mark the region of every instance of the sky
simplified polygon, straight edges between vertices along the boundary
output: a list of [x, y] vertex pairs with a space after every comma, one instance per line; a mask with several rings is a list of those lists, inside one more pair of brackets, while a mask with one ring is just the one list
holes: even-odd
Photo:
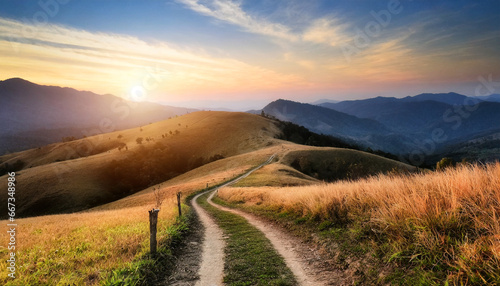
[[242, 109], [261, 108], [271, 101], [281, 98], [304, 102], [313, 102], [320, 99], [344, 100], [386, 96], [402, 97], [427, 92], [456, 92], [473, 96], [481, 78], [500, 80], [500, 26], [498, 20], [500, 0], [471, 1], [455, 0], [225, 0], [166, 0], [162, 1], [118, 0], [0, 0], [0, 80], [19, 77], [38, 84], [63, 86], [92, 91], [99, 94], [110, 94], [137, 101], [147, 100], [175, 106]]

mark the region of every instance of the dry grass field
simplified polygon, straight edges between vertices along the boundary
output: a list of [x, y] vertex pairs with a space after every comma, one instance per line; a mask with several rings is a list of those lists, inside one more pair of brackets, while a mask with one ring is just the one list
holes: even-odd
[[[0, 164], [16, 162], [18, 160], [25, 162], [25, 167], [16, 174], [18, 194], [17, 199], [23, 202], [17, 211], [18, 215], [29, 216], [54, 213], [71, 212], [82, 210], [118, 199], [176, 176], [207, 162], [214, 156], [228, 158], [232, 156], [256, 150], [273, 144], [275, 134], [279, 131], [270, 120], [252, 114], [207, 111], [193, 113], [137, 128], [94, 136], [74, 141], [54, 144], [39, 148], [11, 154], [0, 157]], [[163, 157], [167, 159], [158, 162], [159, 168], [150, 167], [147, 171], [132, 165], [124, 170], [117, 169], [139, 160], [146, 162]], [[123, 178], [119, 176], [139, 179], [132, 185], [117, 186]], [[186, 162], [180, 166], [169, 165], [174, 158], [178, 162]], [[0, 203], [6, 202], [7, 194], [3, 192], [0, 196]], [[7, 176], [1, 176], [0, 185], [6, 184]], [[163, 167], [173, 167], [175, 172], [160, 169]], [[140, 145], [135, 141], [139, 137], [144, 139]], [[116, 174], [117, 178], [111, 178], [106, 172]], [[155, 180], [146, 178], [154, 174]], [[143, 170], [144, 174], [138, 174], [138, 170]]]
[[273, 210], [279, 213], [291, 213], [301, 217], [307, 217], [324, 225], [350, 225], [361, 220], [372, 236], [380, 236], [390, 242], [392, 252], [389, 260], [420, 267], [421, 271], [440, 272], [446, 276], [445, 280], [454, 285], [492, 285], [500, 283], [500, 230], [499, 222], [500, 206], [500, 162], [493, 165], [483, 166], [464, 165], [439, 172], [430, 172], [423, 174], [393, 175], [380, 175], [356, 181], [340, 181], [335, 183], [296, 187], [223, 188], [218, 194], [220, 198], [233, 203], [243, 203], [247, 206]]
[[[184, 198], [196, 191], [205, 188], [207, 183], [212, 186], [223, 182], [242, 173], [264, 159], [272, 149], [217, 161], [167, 182], [154, 186], [132, 196], [82, 212], [69, 214], [51, 215], [17, 219], [16, 221], [19, 226], [17, 237], [18, 247], [16, 254], [18, 258], [17, 280], [8, 279], [6, 261], [9, 253], [6, 247], [0, 245], [0, 283], [8, 285], [65, 285], [73, 283], [77, 285], [95, 285], [105, 280], [118, 269], [131, 267], [131, 263], [149, 252], [149, 234], [148, 211], [156, 205], [154, 191], [158, 190], [164, 199], [159, 216], [159, 241], [170, 238], [169, 228], [176, 222], [177, 213], [176, 193], [181, 192]], [[8, 241], [8, 234], [5, 232], [0, 234], [0, 241]], [[183, 204], [184, 212], [189, 209]], [[5, 226], [8, 221], [0, 221]]]
[[[125, 267], [135, 258], [145, 254], [149, 251], [148, 214], [146, 205], [132, 208], [125, 208], [117, 210], [36, 217], [17, 220], [18, 228], [16, 237], [18, 246], [16, 250], [17, 261], [16, 280], [7, 277], [7, 261], [8, 252], [6, 248], [1, 247], [0, 276], [0, 284], [5, 285], [71, 285], [96, 284], [110, 275], [113, 270]], [[165, 207], [160, 212], [159, 239], [164, 239], [168, 235], [164, 232], [175, 220], [176, 213], [174, 207]], [[2, 241], [8, 241], [6, 236], [3, 232], [1, 236]], [[167, 199], [166, 204], [172, 204]]]
[[[272, 120], [244, 113], [210, 112], [197, 112], [134, 129], [126, 130], [43, 147], [0, 157], [0, 163], [22, 160], [27, 164], [16, 175], [16, 198], [18, 214], [25, 215], [56, 212], [69, 213], [23, 218], [15, 217], [18, 224], [18, 267], [16, 280], [5, 280], [8, 251], [4, 245], [0, 246], [1, 284], [10, 281], [8, 285], [64, 285], [72, 283], [93, 285], [107, 281], [122, 269], [136, 269], [137, 265], [148, 252], [148, 212], [155, 204], [154, 190], [159, 191], [165, 199], [160, 212], [159, 240], [165, 240], [174, 235], [172, 227], [176, 221], [176, 209], [175, 194], [181, 191], [183, 199], [196, 191], [219, 184], [241, 174], [276, 154], [274, 162], [239, 182], [240, 186], [281, 185], [307, 186], [313, 184], [322, 184], [320, 178], [302, 173], [292, 165], [297, 160], [314, 169], [329, 165], [341, 158], [347, 163], [340, 166], [345, 176], [353, 166], [349, 160], [366, 169], [376, 163], [385, 166], [378, 171], [385, 172], [399, 168], [411, 170], [410, 166], [359, 151], [334, 148], [321, 148], [299, 145], [276, 139], [276, 135], [280, 132]], [[147, 165], [164, 155], [181, 153], [180, 160], [191, 161], [195, 158], [206, 158], [220, 154], [216, 161], [207, 161], [202, 165], [184, 169], [181, 173], [133, 192], [116, 195], [109, 192], [114, 187], [103, 183], [102, 176], [112, 166], [121, 167], [122, 163], [143, 154], [149, 155], [142, 163]], [[149, 174], [131, 172], [111, 182], [118, 185], [125, 179], [144, 176]], [[8, 241], [7, 232], [0, 234], [0, 241]], [[7, 185], [7, 176], [1, 176], [0, 185]], [[0, 203], [6, 201], [6, 192], [0, 196]], [[144, 139], [141, 144], [136, 143], [137, 136]], [[88, 143], [95, 147], [89, 149], [82, 148]], [[157, 174], [167, 171], [156, 167]], [[315, 159], [306, 162], [306, 157]]]

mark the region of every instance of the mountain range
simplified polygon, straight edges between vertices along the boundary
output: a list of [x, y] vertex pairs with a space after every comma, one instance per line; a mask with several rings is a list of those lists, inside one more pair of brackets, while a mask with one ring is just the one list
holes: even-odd
[[13, 152], [61, 141], [62, 137], [71, 138], [80, 138], [97, 134], [144, 125], [166, 119], [173, 116], [180, 115], [193, 111], [193, 109], [166, 106], [148, 102], [133, 102], [111, 95], [99, 95], [91, 92], [53, 86], [38, 85], [19, 78], [0, 81], [0, 99], [2, 103], [0, 107], [0, 154], [7, 152]]
[[[457, 160], [467, 159], [485, 161], [499, 159], [500, 144], [500, 94], [478, 97], [470, 97], [456, 93], [431, 94], [426, 93], [402, 98], [384, 97], [345, 101], [320, 100], [310, 104], [302, 103], [281, 99], [270, 103], [261, 110], [253, 110], [249, 113], [258, 114], [262, 112], [266, 115], [297, 124], [317, 133], [334, 136], [349, 144], [358, 145], [365, 149], [398, 155], [401, 160], [417, 165], [432, 165], [443, 156], [450, 156]], [[133, 102], [111, 95], [99, 95], [91, 92], [53, 86], [38, 85], [19, 78], [0, 81], [0, 98], [2, 102], [0, 109], [0, 154], [19, 151], [65, 140], [71, 140], [141, 126], [191, 112], [196, 110], [187, 108], [167, 106], [148, 102]]]
[[[497, 102], [499, 95], [477, 98], [454, 93], [444, 94], [421, 94], [416, 96], [403, 98], [385, 97], [379, 97], [361, 100], [345, 101], [335, 103], [327, 102], [316, 105], [300, 103], [286, 100], [276, 100], [262, 109], [264, 113], [282, 120], [305, 126], [314, 132], [341, 137], [371, 149], [396, 154], [403, 158], [415, 157], [411, 161], [417, 165], [425, 163], [432, 164], [441, 156], [451, 156], [458, 160], [467, 159], [473, 160], [478, 159], [485, 160], [497, 158], [497, 147], [494, 134], [498, 133], [500, 126], [500, 102]], [[486, 149], [482, 149], [481, 156], [463, 151], [464, 144], [471, 140], [479, 140]], [[462, 145], [462, 151], [458, 154], [454, 146]]]

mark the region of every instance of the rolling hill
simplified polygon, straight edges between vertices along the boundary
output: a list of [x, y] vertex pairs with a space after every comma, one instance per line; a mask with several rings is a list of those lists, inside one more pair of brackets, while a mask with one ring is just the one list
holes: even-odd
[[173, 116], [185, 114], [194, 110], [190, 109], [167, 106], [146, 102], [133, 102], [111, 95], [100, 95], [90, 92], [53, 86], [41, 86], [19, 78], [0, 81], [0, 98], [2, 102], [0, 109], [0, 153], [13, 152], [57, 142], [63, 137], [72, 137], [80, 138], [86, 136], [139, 126], [165, 119]]
[[[257, 156], [255, 152], [272, 147], [279, 155], [287, 150], [285, 143], [298, 150], [304, 151], [314, 147], [294, 144], [277, 138], [281, 136], [280, 123], [271, 119], [245, 113], [217, 112], [195, 112], [189, 114], [140, 127], [93, 136], [74, 141], [51, 144], [43, 147], [6, 155], [0, 157], [0, 166], [11, 166], [21, 160], [23, 167], [17, 174], [19, 192], [16, 198], [24, 203], [17, 208], [17, 215], [28, 216], [79, 211], [120, 199], [187, 173], [202, 170], [211, 164], [229, 162], [237, 155]], [[371, 164], [375, 161], [389, 162], [387, 168], [376, 171], [381, 172], [398, 167], [401, 163], [351, 149], [350, 154], [357, 154], [353, 165]], [[337, 149], [316, 158], [319, 167], [324, 159], [331, 161], [345, 149]], [[342, 172], [347, 173], [351, 167], [349, 156], [344, 156], [347, 162]], [[308, 172], [290, 163], [286, 168], [295, 168], [294, 173]], [[8, 197], [3, 193], [0, 197], [0, 203], [5, 202]], [[6, 183], [7, 175], [0, 177], [0, 183]], [[298, 176], [309, 176], [315, 180], [312, 173]], [[339, 174], [335, 179], [348, 177]], [[234, 162], [224, 167], [234, 166]]]

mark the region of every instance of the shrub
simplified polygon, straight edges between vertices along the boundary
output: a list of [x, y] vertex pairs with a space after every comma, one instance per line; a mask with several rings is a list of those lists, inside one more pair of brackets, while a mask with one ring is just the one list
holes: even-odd
[[452, 158], [444, 157], [446, 158], [442, 158], [436, 165], [436, 169], [439, 170], [443, 170], [447, 168], [455, 166], [455, 163], [453, 159]]

